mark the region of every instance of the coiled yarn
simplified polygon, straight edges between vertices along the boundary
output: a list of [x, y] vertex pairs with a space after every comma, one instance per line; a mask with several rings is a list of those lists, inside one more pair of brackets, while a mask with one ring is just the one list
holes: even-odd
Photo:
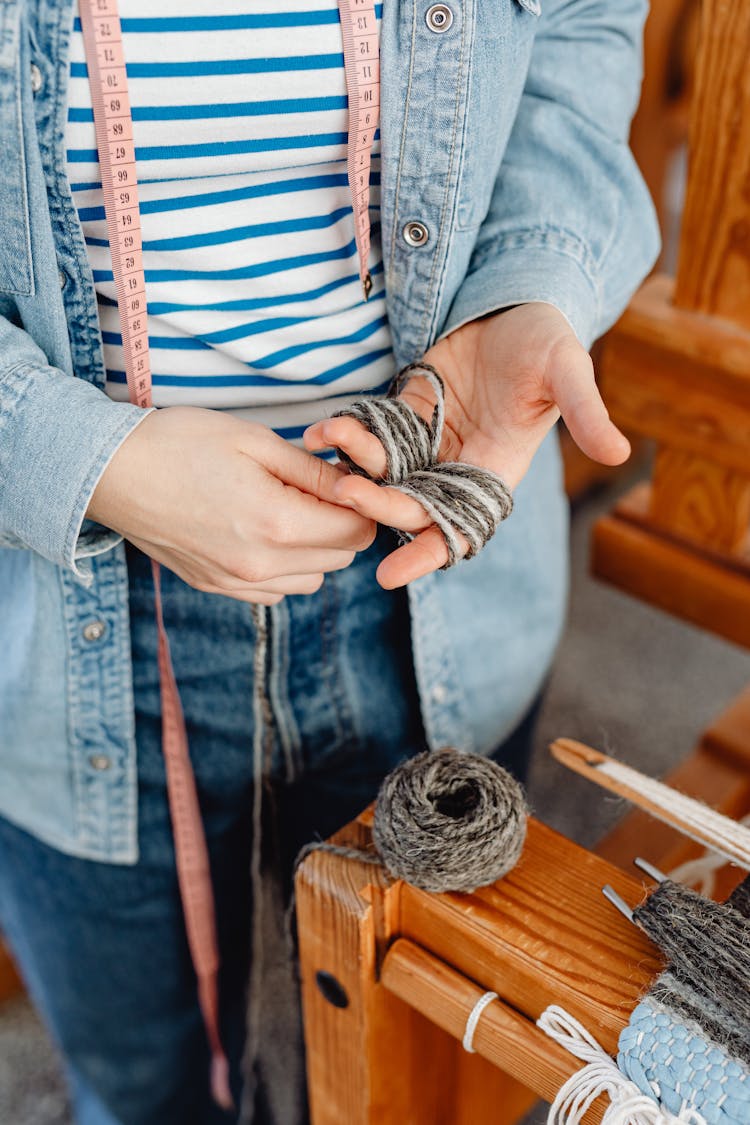
[[387, 872], [429, 892], [470, 891], [499, 879], [517, 863], [525, 838], [528, 812], [523, 789], [516, 779], [491, 759], [450, 749], [433, 752], [424, 752], [400, 764], [382, 782], [375, 805], [373, 841]]
[[[366, 398], [356, 401], [335, 416], [352, 416], [380, 441], [385, 452], [386, 472], [380, 483], [396, 488], [420, 503], [444, 537], [448, 551], [448, 560], [442, 569], [450, 568], [461, 558], [471, 558], [490, 540], [500, 523], [510, 515], [513, 507], [512, 493], [501, 478], [489, 470], [461, 462], [439, 462], [438, 457], [445, 420], [443, 380], [433, 366], [425, 362], [407, 365], [395, 378], [385, 398]], [[424, 378], [435, 390], [436, 404], [429, 424], [407, 403], [397, 397], [408, 381], [415, 377]], [[337, 449], [338, 456], [354, 473], [373, 479], [342, 450]], [[396, 529], [404, 541], [413, 539], [413, 534]], [[461, 537], [467, 542], [468, 550], [463, 552]]]

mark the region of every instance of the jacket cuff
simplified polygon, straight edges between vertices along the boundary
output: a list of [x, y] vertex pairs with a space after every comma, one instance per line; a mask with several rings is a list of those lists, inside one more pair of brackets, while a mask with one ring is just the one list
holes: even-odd
[[592, 273], [578, 257], [551, 244], [535, 245], [518, 237], [513, 244], [496, 247], [494, 256], [468, 274], [456, 295], [439, 338], [444, 337], [466, 323], [508, 306], [532, 302], [541, 302], [553, 305], [566, 317], [581, 344], [588, 350], [596, 337], [599, 308], [598, 287]]
[[122, 539], [119, 534], [84, 518], [91, 496], [117, 449], [149, 412], [128, 403], [116, 403], [93, 385], [52, 368], [23, 364], [2, 375], [0, 383], [0, 545], [29, 548], [57, 564], [72, 570], [86, 585], [91, 581], [90, 571], [82, 560], [110, 549]]

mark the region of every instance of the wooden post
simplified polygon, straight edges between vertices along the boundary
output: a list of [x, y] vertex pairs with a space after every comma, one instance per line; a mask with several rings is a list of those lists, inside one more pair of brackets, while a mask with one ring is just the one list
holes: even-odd
[[[750, 647], [750, 68], [750, 5], [724, 0], [703, 0], [694, 93], [691, 100], [689, 173], [676, 280], [657, 275], [645, 284], [604, 343], [600, 381], [608, 409], [618, 424], [657, 443], [652, 481], [633, 489], [593, 530], [593, 570], [597, 575], [652, 604], [746, 647]], [[746, 692], [705, 733], [694, 752], [668, 779], [676, 786], [739, 818], [750, 810], [750, 692]], [[641, 813], [632, 813], [618, 825], [598, 849], [609, 859], [627, 864], [635, 847], [667, 870], [695, 854], [695, 847]], [[725, 895], [732, 875], [725, 874], [716, 891]]]
[[694, 96], [691, 105], [688, 183], [676, 280], [656, 276], [644, 286], [604, 344], [600, 378], [605, 400], [617, 424], [658, 442], [651, 487], [630, 494], [594, 531], [594, 572], [642, 598], [739, 643], [750, 646], [750, 192], [748, 188], [750, 156], [750, 6], [723, 0], [703, 0]]

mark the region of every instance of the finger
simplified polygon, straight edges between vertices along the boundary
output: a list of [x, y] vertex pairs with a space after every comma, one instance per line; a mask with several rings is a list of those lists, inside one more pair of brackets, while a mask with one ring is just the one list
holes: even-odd
[[271, 590], [276, 590], [274, 583], [296, 580], [301, 576], [307, 578], [315, 578], [319, 575], [346, 569], [355, 558], [357, 552], [315, 548], [301, 548], [272, 553], [264, 563], [257, 564], [249, 563], [246, 571], [241, 564], [233, 570], [227, 569], [225, 573], [215, 577], [217, 581], [225, 581], [231, 588], [249, 587]]
[[372, 477], [383, 478], [387, 469], [385, 452], [379, 439], [367, 430], [357, 419], [350, 417], [340, 417], [320, 422], [309, 428], [303, 436], [306, 448], [312, 451], [317, 451], [327, 448], [340, 448], [359, 466]]
[[348, 506], [343, 506], [340, 500], [332, 492], [332, 502], [323, 502], [308, 494], [286, 487], [278, 502], [266, 513], [260, 528], [267, 540], [274, 544], [292, 549], [310, 548], [360, 551], [365, 550], [373, 543], [377, 528], [372, 519]]
[[295, 446], [283, 439], [271, 434], [271, 439], [263, 451], [263, 465], [275, 477], [282, 482], [329, 503], [334, 502], [333, 488], [337, 481], [345, 474], [346, 470]]
[[364, 478], [349, 474], [338, 483], [335, 490], [341, 504], [351, 505], [357, 511], [378, 523], [405, 531], [416, 532], [428, 527], [432, 521], [420, 504], [413, 498], [395, 488], [378, 485]]
[[156, 545], [131, 537], [131, 542], [142, 552], [168, 568], [190, 585], [207, 592], [222, 593], [229, 596], [238, 596], [244, 592], [271, 588], [272, 583], [302, 576], [306, 578], [345, 569], [352, 563], [357, 553], [353, 550], [341, 550], [329, 548], [293, 548], [265, 555], [265, 563], [253, 559], [234, 559], [210, 558], [163, 549]]
[[440, 569], [448, 560], [448, 550], [442, 534], [436, 526], [432, 525], [411, 541], [390, 554], [380, 564], [376, 573], [377, 582], [385, 589], [393, 589], [401, 587], [416, 579]]
[[229, 590], [218, 587], [212, 587], [198, 586], [197, 588], [203, 592], [214, 593], [246, 603], [272, 606], [282, 602], [284, 594], [273, 594], [247, 587], [237, 590]]
[[630, 443], [611, 420], [595, 382], [593, 370], [589, 357], [581, 350], [581, 356], [555, 379], [555, 397], [559, 410], [572, 437], [584, 454], [605, 465], [619, 465], [630, 456]]
[[294, 595], [309, 595], [318, 591], [324, 583], [324, 573], [316, 574], [305, 574], [289, 575], [264, 582], [257, 587], [258, 592], [265, 594]]

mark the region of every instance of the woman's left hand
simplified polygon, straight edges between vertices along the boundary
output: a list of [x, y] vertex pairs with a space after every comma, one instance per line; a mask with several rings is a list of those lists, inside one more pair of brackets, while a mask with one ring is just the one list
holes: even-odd
[[[495, 471], [513, 491], [525, 474], [539, 445], [560, 416], [583, 453], [607, 466], [621, 464], [630, 454], [629, 442], [610, 420], [595, 382], [592, 361], [565, 318], [553, 305], [529, 302], [464, 325], [434, 345], [423, 358], [437, 369], [445, 384], [445, 425], [439, 460], [461, 461]], [[395, 588], [442, 567], [447, 560], [447, 549], [442, 534], [415, 500], [394, 489], [356, 475], [348, 475], [335, 485], [338, 501], [385, 525], [418, 534], [382, 561], [376, 575], [383, 588]], [[338, 446], [373, 477], [383, 477], [386, 459], [381, 443], [352, 417], [327, 419], [309, 427], [303, 438], [309, 451]], [[410, 381], [401, 396], [427, 421], [431, 418], [435, 398], [428, 383], [416, 377]]]

